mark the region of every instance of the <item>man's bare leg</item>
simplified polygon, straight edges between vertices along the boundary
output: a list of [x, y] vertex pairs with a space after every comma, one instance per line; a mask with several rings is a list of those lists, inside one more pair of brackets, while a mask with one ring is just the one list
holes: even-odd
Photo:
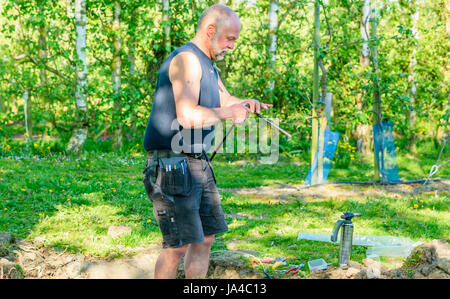
[[212, 244], [214, 240], [214, 235], [209, 235], [204, 237], [204, 242], [194, 243], [190, 244], [188, 249], [186, 253], [185, 262], [184, 260], [185, 276], [187, 278], [205, 278], [207, 273], [209, 263], [210, 249]]
[[190, 245], [185, 245], [175, 248], [163, 248], [157, 260], [155, 267], [155, 272], [154, 279], [161, 279], [165, 278], [170, 279], [176, 278], [177, 269], [182, 258], [185, 254], [189, 246]]

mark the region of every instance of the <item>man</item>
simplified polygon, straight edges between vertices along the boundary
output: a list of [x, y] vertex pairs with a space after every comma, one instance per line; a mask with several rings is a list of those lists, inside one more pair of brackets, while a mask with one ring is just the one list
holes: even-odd
[[230, 95], [221, 81], [212, 62], [223, 59], [227, 51], [232, 50], [239, 36], [241, 27], [239, 19], [235, 12], [225, 5], [217, 4], [207, 9], [200, 17], [195, 37], [185, 45], [172, 52], [163, 63], [160, 69], [152, 108], [144, 138], [144, 147], [149, 153], [143, 178], [147, 193], [154, 206], [154, 213], [163, 236], [163, 248], [155, 266], [155, 278], [175, 278], [178, 266], [183, 256], [185, 256], [184, 265], [186, 278], [202, 278], [206, 276], [209, 260], [210, 249], [214, 239], [214, 235], [228, 230], [223, 213], [212, 167], [206, 153], [212, 144], [213, 125], [229, 119], [236, 123], [242, 123], [248, 118], [249, 112], [259, 112], [272, 106], [253, 100], [243, 100]]

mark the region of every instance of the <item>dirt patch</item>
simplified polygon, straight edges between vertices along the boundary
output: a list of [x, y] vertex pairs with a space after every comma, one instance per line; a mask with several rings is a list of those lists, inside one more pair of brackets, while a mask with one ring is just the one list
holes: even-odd
[[[208, 270], [206, 278], [213, 279], [260, 279], [265, 277], [262, 271], [251, 266], [249, 264], [244, 257], [247, 257], [250, 252], [239, 250], [230, 250], [217, 253], [212, 253], [210, 259]], [[178, 269], [177, 278], [185, 278], [184, 267], [183, 260]]]
[[[31, 279], [35, 278], [40, 279], [48, 278], [61, 279], [149, 279], [154, 278], [154, 271], [157, 258], [160, 252], [160, 245], [152, 245], [136, 248], [136, 255], [118, 258], [103, 258], [91, 257], [78, 253], [76, 254], [44, 247], [45, 239], [37, 238], [31, 242], [21, 239], [15, 239], [9, 234], [0, 234], [2, 250], [0, 256], [0, 279], [18, 279], [22, 278]], [[246, 255], [246, 251], [231, 250], [212, 254], [211, 255], [207, 278], [263, 278], [263, 274], [253, 268], [241, 257]], [[182, 262], [177, 275], [178, 278], [185, 278]]]
[[431, 194], [435, 195], [442, 194], [447, 194], [450, 189], [450, 180], [443, 180], [441, 181], [430, 181], [426, 184], [420, 183], [388, 185], [365, 185], [343, 184], [328, 184], [309, 187], [302, 185], [292, 185], [280, 184], [269, 186], [264, 186], [252, 188], [224, 188], [219, 190], [230, 192], [237, 195], [248, 196], [263, 198], [268, 198], [272, 203], [281, 202], [288, 202], [292, 200], [303, 200], [308, 201], [323, 200], [327, 200], [331, 198], [355, 198], [368, 197], [385, 196], [395, 198], [400, 198], [406, 196], [411, 196], [421, 194]]
[[[2, 249], [2, 256], [0, 256], [0, 279], [41, 278], [48, 278], [67, 279], [71, 278], [88, 279], [100, 278], [104, 279], [111, 278], [119, 279], [140, 278], [148, 279], [153, 278], [154, 268], [160, 250], [159, 246], [153, 245], [140, 248], [138, 253], [133, 256], [114, 259], [103, 259], [65, 252], [61, 252], [41, 246], [42, 239], [32, 243], [19, 239], [10, 238], [9, 245], [5, 247], [5, 242], [1, 243]], [[387, 267], [372, 259], [365, 259], [362, 264], [351, 261], [347, 267], [330, 267], [326, 270], [313, 272], [306, 278], [318, 279], [450, 279], [450, 254], [449, 245], [446, 241], [434, 240], [432, 242], [416, 247], [404, 263], [395, 268]], [[224, 279], [261, 279], [266, 277], [260, 267], [248, 264], [246, 257], [257, 253], [237, 250], [230, 250], [211, 254], [207, 278]], [[303, 278], [303, 275], [273, 275], [272, 278]], [[183, 263], [181, 263], [178, 271], [177, 278], [184, 278]]]
[[134, 256], [115, 259], [109, 258], [102, 258], [86, 256], [80, 253], [73, 253], [47, 248], [43, 246], [44, 239], [38, 238], [30, 242], [22, 239], [17, 239], [11, 238], [8, 246], [3, 249], [3, 257], [0, 256], [0, 278], [26, 278], [30, 279], [37, 278], [75, 279], [80, 278], [153, 278], [154, 268], [155, 263], [160, 250], [158, 246], [147, 246], [135, 249], [138, 253]]

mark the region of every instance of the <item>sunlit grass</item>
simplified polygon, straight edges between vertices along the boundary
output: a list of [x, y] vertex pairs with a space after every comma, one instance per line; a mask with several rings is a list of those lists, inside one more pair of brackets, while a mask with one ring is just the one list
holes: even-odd
[[[133, 252], [136, 248], [148, 244], [161, 244], [161, 235], [152, 211], [153, 204], [148, 200], [141, 179], [146, 155], [136, 152], [127, 156], [110, 154], [89, 154], [73, 157], [53, 153], [16, 156], [5, 156], [0, 159], [0, 231], [9, 231], [16, 237], [29, 238], [42, 237], [46, 239], [46, 246], [98, 256], [118, 256]], [[227, 218], [229, 232], [217, 236], [212, 251], [235, 249], [256, 251], [261, 256], [284, 256], [294, 263], [321, 257], [330, 262], [337, 262], [338, 244], [309, 241], [297, 241], [298, 232], [305, 232], [329, 234], [343, 211], [362, 212], [363, 216], [355, 220], [355, 234], [405, 237], [420, 241], [428, 241], [436, 238], [447, 239], [450, 234], [450, 200], [447, 191], [431, 191], [427, 193], [393, 198], [383, 196], [352, 198], [342, 198], [336, 197], [317, 199], [291, 197], [282, 202], [277, 202], [270, 198], [238, 195], [229, 190], [221, 191], [223, 208]], [[219, 156], [213, 163], [219, 188], [236, 188], [262, 186], [278, 184], [303, 184], [309, 168], [306, 162], [290, 163], [284, 159], [271, 166], [248, 161], [229, 162]], [[357, 157], [345, 168], [332, 168], [328, 181], [357, 181], [372, 180], [370, 157]], [[424, 153], [427, 157], [420, 161], [403, 158], [398, 159], [400, 176], [410, 180], [427, 174], [426, 170], [435, 162], [431, 153]], [[131, 228], [131, 234], [114, 238], [106, 234], [110, 225], [121, 225]], [[365, 258], [365, 247], [355, 246], [352, 258], [359, 261]], [[448, 170], [444, 167], [439, 174], [442, 178], [448, 175]], [[421, 170], [417, 170], [417, 163], [421, 163]]]

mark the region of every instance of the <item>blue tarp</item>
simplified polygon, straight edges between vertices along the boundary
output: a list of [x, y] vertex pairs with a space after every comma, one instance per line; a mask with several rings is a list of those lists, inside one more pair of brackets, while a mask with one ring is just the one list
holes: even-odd
[[395, 149], [395, 145], [393, 133], [393, 126], [392, 122], [386, 122], [388, 123], [376, 124], [373, 127], [373, 131], [374, 145], [380, 178], [384, 182], [396, 182], [400, 181], [397, 167]]
[[[323, 176], [322, 180], [317, 182], [317, 184], [324, 183], [326, 182], [331, 166], [333, 157], [336, 150], [339, 138], [339, 132], [331, 131], [328, 126], [324, 133], [324, 147]], [[318, 151], [314, 157], [313, 167], [311, 167], [313, 173], [316, 174], [318, 170]], [[310, 170], [305, 180], [305, 185], [311, 185], [311, 170]], [[320, 130], [319, 135], [320, 137]]]

